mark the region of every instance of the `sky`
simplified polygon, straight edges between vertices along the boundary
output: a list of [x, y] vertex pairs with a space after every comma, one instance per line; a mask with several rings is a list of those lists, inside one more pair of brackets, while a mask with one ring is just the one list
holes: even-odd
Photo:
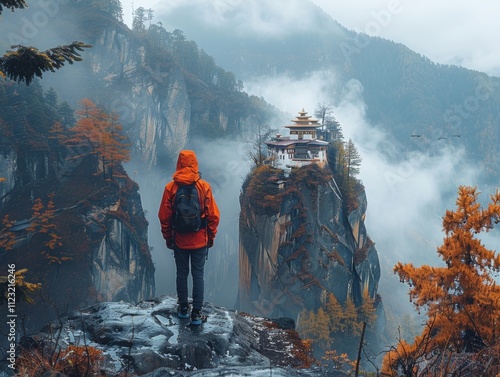
[[[392, 40], [402, 44], [438, 63], [460, 65], [464, 67], [485, 72], [491, 75], [500, 76], [500, 53], [498, 35], [500, 35], [500, 24], [497, 19], [500, 12], [500, 2], [492, 0], [475, 1], [469, 0], [452, 1], [444, 0], [437, 2], [433, 0], [352, 0], [348, 1], [328, 0], [313, 0], [312, 2], [319, 6], [333, 18], [348, 29]], [[136, 0], [132, 3], [123, 0], [125, 22], [130, 25], [133, 7], [153, 8], [157, 13], [181, 3], [194, 2], [202, 3], [208, 0], [173, 0], [166, 2], [155, 0]], [[234, 6], [238, 6], [244, 0], [217, 0], [210, 2], [212, 13], [222, 10], [226, 11]], [[285, 17], [292, 17], [293, 7], [288, 6], [283, 8]], [[281, 0], [271, 2], [277, 7]], [[298, 3], [290, 0], [287, 4]], [[250, 15], [248, 20], [255, 20]]]

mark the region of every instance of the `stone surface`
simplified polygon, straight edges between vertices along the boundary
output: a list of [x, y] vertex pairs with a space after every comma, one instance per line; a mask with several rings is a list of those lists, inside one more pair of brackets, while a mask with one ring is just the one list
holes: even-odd
[[[328, 373], [320, 369], [307, 369], [297, 356], [304, 350], [294, 330], [280, 328], [275, 322], [258, 317], [241, 314], [208, 304], [203, 309], [208, 316], [207, 322], [201, 326], [191, 327], [188, 320], [178, 319], [176, 313], [177, 304], [175, 298], [167, 296], [133, 305], [122, 302], [112, 302], [97, 304], [47, 326], [33, 338], [39, 344], [49, 345], [57, 342], [58, 346], [64, 348], [70, 345], [85, 345], [94, 347], [103, 351], [105, 358], [103, 367], [111, 377], [127, 369], [132, 375], [157, 376], [268, 376], [270, 372], [275, 376], [343, 376], [343, 374]], [[281, 319], [289, 328], [292, 322]]]

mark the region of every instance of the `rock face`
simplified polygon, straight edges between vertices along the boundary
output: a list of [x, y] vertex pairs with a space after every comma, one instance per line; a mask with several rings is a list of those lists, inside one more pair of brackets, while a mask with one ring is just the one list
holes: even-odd
[[357, 304], [361, 303], [362, 293], [366, 288], [372, 298], [376, 297], [380, 271], [378, 256], [374, 244], [368, 237], [364, 223], [367, 201], [363, 190], [358, 196], [358, 208], [347, 213], [339, 189], [328, 168], [321, 169], [313, 164], [300, 169], [286, 180], [285, 187], [274, 192], [270, 200], [274, 201], [274, 210], [264, 214], [256, 208], [255, 201], [248, 189], [241, 195], [240, 236], [240, 274], [239, 303], [240, 309], [266, 316], [287, 316], [296, 319], [301, 309], [317, 310], [326, 299], [327, 293], [333, 293], [339, 302], [343, 305], [349, 297]]
[[129, 375], [154, 376], [214, 376], [227, 375], [250, 376], [269, 375], [278, 376], [345, 376], [341, 373], [328, 373], [317, 368], [307, 368], [307, 351], [293, 329], [293, 321], [282, 320], [275, 322], [234, 312], [207, 304], [204, 309], [208, 316], [208, 321], [201, 326], [191, 327], [188, 320], [178, 320], [176, 313], [177, 304], [175, 298], [167, 296], [143, 302], [136, 305], [120, 302], [98, 304], [80, 311], [47, 326], [39, 333], [21, 344], [28, 344], [24, 351], [29, 355], [34, 345], [52, 347], [57, 341], [58, 347], [64, 349], [71, 345], [93, 347], [103, 352], [100, 368], [106, 370], [106, 375], [113, 376], [127, 370]]
[[[0, 218], [7, 216], [12, 223], [0, 229], [0, 240], [13, 239], [13, 244], [1, 248], [0, 261], [5, 265], [14, 263], [17, 269], [28, 268], [27, 280], [36, 283], [42, 283], [41, 302], [35, 294], [36, 304], [24, 307], [28, 328], [38, 327], [48, 319], [40, 317], [41, 306], [46, 299], [59, 308], [66, 306], [73, 308], [81, 304], [90, 304], [101, 301], [122, 300], [136, 302], [153, 297], [155, 293], [154, 268], [147, 242], [147, 224], [136, 184], [125, 173], [121, 167], [117, 167], [115, 179], [105, 181], [101, 174], [94, 174], [98, 162], [93, 155], [71, 160], [71, 150], [60, 146], [58, 157], [47, 145], [43, 148], [21, 147], [28, 142], [12, 135], [3, 139], [3, 148], [0, 152], [0, 164], [8, 167], [3, 175], [6, 180], [0, 184], [5, 193], [0, 201]], [[31, 138], [42, 146], [45, 138], [34, 133]]]
[[90, 62], [92, 73], [96, 80], [102, 82], [104, 87], [113, 92], [113, 97], [104, 99], [110, 106], [113, 111], [120, 115], [120, 121], [131, 137], [134, 143], [134, 148], [148, 167], [156, 166], [161, 161], [168, 157], [176, 155], [186, 144], [190, 127], [191, 105], [184, 77], [180, 69], [174, 64], [165, 67], [159, 62], [152, 66], [146, 56], [146, 50], [144, 45], [131, 37], [130, 31], [111, 26], [106, 28], [94, 44], [94, 48], [90, 52]]

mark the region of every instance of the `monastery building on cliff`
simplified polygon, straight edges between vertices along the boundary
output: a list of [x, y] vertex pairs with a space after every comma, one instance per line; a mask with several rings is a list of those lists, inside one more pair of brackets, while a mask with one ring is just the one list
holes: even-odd
[[268, 156], [274, 159], [276, 167], [288, 171], [293, 167], [298, 167], [313, 163], [323, 166], [327, 161], [327, 150], [328, 142], [318, 139], [317, 136], [318, 129], [321, 125], [318, 120], [311, 117], [302, 109], [297, 117], [292, 120], [293, 124], [284, 126], [290, 130], [289, 136], [283, 136], [278, 134], [265, 144], [268, 146]]

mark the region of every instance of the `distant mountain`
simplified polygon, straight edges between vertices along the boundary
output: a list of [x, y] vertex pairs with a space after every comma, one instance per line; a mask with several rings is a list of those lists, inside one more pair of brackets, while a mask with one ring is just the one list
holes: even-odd
[[[335, 81], [326, 74], [324, 80], [332, 85], [330, 105], [338, 105], [343, 87], [350, 79], [358, 80], [362, 85], [367, 118], [373, 124], [385, 130], [400, 147], [412, 149], [426, 147], [437, 142], [465, 146], [470, 162], [484, 169], [484, 177], [490, 182], [497, 182], [500, 168], [500, 158], [496, 152], [500, 139], [500, 78], [490, 77], [483, 73], [454, 66], [437, 64], [401, 44], [347, 30], [307, 0], [296, 0], [288, 7], [281, 4], [282, 14], [279, 13], [279, 2], [272, 7], [267, 6], [260, 0], [230, 5], [225, 9], [215, 9], [200, 2], [186, 2], [183, 6], [172, 7], [170, 13], [156, 15], [163, 23], [181, 29], [192, 38], [222, 66], [244, 81], [276, 77], [285, 74], [302, 79], [315, 70], [334, 72]], [[422, 135], [418, 145], [411, 137], [412, 134]]]

